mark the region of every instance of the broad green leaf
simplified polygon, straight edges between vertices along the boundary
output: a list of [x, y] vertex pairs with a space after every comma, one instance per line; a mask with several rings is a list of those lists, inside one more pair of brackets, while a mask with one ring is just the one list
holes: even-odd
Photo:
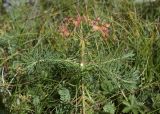
[[131, 108], [129, 107], [125, 107], [122, 111], [123, 113], [127, 113], [131, 111]]
[[133, 114], [138, 114], [138, 110], [134, 109], [133, 110]]
[[127, 105], [125, 106], [130, 106], [130, 103], [126, 101], [123, 101], [123, 104]]

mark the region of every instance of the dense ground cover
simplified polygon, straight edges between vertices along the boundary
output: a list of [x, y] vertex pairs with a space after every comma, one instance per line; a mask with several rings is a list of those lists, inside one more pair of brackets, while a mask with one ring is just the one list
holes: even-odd
[[1, 113], [4, 112], [4, 109], [12, 114], [110, 114], [131, 113], [136, 114], [140, 113], [159, 114], [160, 112], [160, 52], [160, 7], [158, 3], [135, 4], [126, 0], [92, 0], [88, 1], [72, 0], [42, 0], [35, 3], [25, 3], [15, 4], [7, 9], [1, 8], [0, 21], [0, 93], [0, 97], [1, 101], [0, 106]]

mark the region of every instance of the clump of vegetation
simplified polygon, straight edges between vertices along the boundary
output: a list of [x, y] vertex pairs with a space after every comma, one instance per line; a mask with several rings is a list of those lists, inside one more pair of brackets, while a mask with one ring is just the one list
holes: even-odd
[[[153, 10], [149, 5], [139, 5], [127, 0], [95, 0], [91, 1], [59, 0], [60, 1], [52, 0], [38, 0], [35, 2], [25, 2], [11, 5], [8, 9], [1, 11], [0, 24], [0, 80], [1, 84], [0, 89], [0, 110], [2, 113], [23, 114], [109, 114], [129, 113], [138, 114], [151, 113], [160, 114], [160, 66], [160, 37], [159, 19], [158, 15], [160, 6], [155, 6]], [[149, 9], [145, 12], [141, 12], [147, 8]]]

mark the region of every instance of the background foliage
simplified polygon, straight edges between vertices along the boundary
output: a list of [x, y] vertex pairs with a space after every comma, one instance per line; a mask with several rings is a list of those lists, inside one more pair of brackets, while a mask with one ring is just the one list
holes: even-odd
[[[38, 1], [33, 1], [13, 3], [5, 8], [1, 6], [0, 19], [0, 69], [1, 73], [0, 82], [0, 110], [2, 113], [23, 114], [108, 114], [131, 113], [135, 114], [142, 113], [142, 114], [147, 113], [159, 114], [160, 112], [160, 57], [158, 56], [160, 53], [160, 23], [159, 19], [160, 11], [159, 1], [151, 3], [137, 4], [127, 0], [92, 0], [88, 1], [72, 0], [36, 0]], [[65, 37], [60, 34], [59, 27], [67, 16], [75, 18], [77, 15], [86, 16], [93, 20], [99, 17], [102, 23], [110, 23], [109, 35], [106, 39], [98, 32], [92, 31], [90, 26], [82, 23], [78, 28], [74, 29], [74, 26], [69, 26], [72, 35], [68, 37]]]

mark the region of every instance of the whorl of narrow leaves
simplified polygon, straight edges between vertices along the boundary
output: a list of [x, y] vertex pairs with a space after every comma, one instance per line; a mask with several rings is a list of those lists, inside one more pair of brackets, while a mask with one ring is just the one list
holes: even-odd
[[[160, 65], [160, 28], [159, 20], [160, 8], [158, 0], [149, 4], [140, 5], [131, 3], [135, 0], [87, 0], [57, 0], [35, 0], [35, 3], [31, 4], [26, 3], [26, 0], [6, 0], [16, 2], [20, 5], [13, 4], [7, 12], [2, 12], [3, 7], [0, 8], [0, 95], [0, 114], [3, 113], [5, 108], [13, 114], [99, 114], [101, 113], [112, 114], [131, 113], [136, 114], [160, 114]], [[3, 0], [0, 0], [1, 5]]]
[[130, 101], [125, 101], [127, 100], [123, 101], [123, 104], [126, 106], [123, 110], [124, 114], [125, 113], [133, 112], [131, 113], [136, 114], [143, 113], [143, 111], [142, 111], [144, 107], [144, 104], [140, 102], [138, 102], [136, 98], [134, 97], [136, 96], [130, 95], [128, 100]]

